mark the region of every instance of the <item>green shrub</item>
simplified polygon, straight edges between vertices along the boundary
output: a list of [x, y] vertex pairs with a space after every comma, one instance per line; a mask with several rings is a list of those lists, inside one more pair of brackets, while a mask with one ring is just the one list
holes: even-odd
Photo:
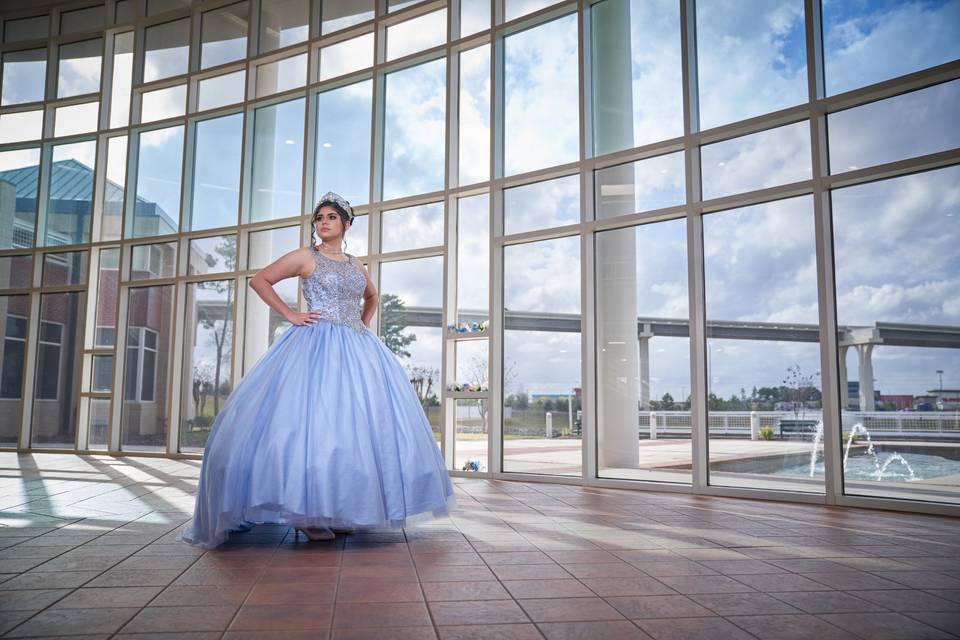
[[763, 440], [772, 440], [774, 435], [774, 428], [768, 425], [761, 427], [758, 431], [758, 437]]

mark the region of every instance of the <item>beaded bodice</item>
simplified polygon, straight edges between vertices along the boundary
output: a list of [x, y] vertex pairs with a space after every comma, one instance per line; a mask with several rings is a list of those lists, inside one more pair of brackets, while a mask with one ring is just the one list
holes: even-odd
[[348, 260], [335, 260], [324, 255], [315, 246], [311, 247], [316, 269], [308, 276], [301, 279], [304, 296], [309, 310], [317, 310], [321, 312], [323, 319], [333, 323], [347, 325], [361, 332], [366, 328], [360, 319], [362, 295], [366, 285], [366, 279], [361, 267], [354, 256], [347, 256]]

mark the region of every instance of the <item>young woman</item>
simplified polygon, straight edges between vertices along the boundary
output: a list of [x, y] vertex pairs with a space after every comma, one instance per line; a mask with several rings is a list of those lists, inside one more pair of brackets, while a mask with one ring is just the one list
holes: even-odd
[[[340, 248], [353, 219], [352, 207], [342, 197], [330, 191], [321, 198], [313, 213], [312, 224], [317, 243], [290, 252], [255, 274], [250, 286], [271, 307], [292, 323], [238, 384], [214, 422], [204, 452], [194, 518], [181, 534], [181, 540], [209, 549], [223, 543], [231, 530], [245, 530], [258, 523], [289, 524], [312, 540], [331, 540], [338, 533], [366, 527], [404, 527], [412, 516], [429, 517], [445, 515], [455, 506], [452, 485], [421, 404], [397, 358], [367, 326], [377, 306], [377, 292], [363, 264]], [[272, 288], [277, 281], [299, 275], [308, 312], [291, 311]]]

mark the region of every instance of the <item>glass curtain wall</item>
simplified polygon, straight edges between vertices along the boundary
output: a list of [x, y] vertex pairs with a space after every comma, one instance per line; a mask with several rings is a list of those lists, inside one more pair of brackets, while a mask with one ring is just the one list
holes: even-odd
[[[317, 195], [332, 189], [356, 205], [346, 250], [362, 259], [381, 291], [372, 326], [406, 369], [452, 473], [502, 478], [565, 477], [596, 485], [664, 488], [689, 485], [693, 492], [923, 508], [960, 504], [960, 344], [958, 200], [960, 157], [960, 2], [849, 3], [823, 0], [506, 0], [497, 14], [489, 1], [187, 0], [179, 2], [56, 4], [0, 15], [0, 448], [201, 454], [212, 424], [239, 380], [290, 326], [248, 287], [257, 270], [310, 240], [309, 215]], [[291, 309], [304, 304], [295, 278], [276, 285]]]

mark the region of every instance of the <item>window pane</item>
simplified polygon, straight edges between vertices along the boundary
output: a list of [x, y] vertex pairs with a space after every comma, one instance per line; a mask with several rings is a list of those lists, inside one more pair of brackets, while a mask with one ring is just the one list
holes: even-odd
[[321, 33], [325, 34], [373, 19], [374, 13], [375, 0], [324, 0], [321, 4], [322, 18]]
[[324, 80], [365, 68], [373, 65], [374, 51], [374, 36], [372, 32], [361, 36], [340, 42], [320, 49], [320, 63], [319, 72], [320, 80]]
[[103, 44], [101, 38], [59, 46], [59, 64], [57, 88], [57, 97], [61, 98], [98, 92], [100, 88], [101, 61]]
[[40, 149], [24, 149], [14, 151], [0, 152], [0, 193], [4, 194], [0, 201], [0, 248], [20, 248], [33, 246], [37, 198]]
[[113, 347], [115, 343], [116, 323], [116, 306], [118, 293], [120, 248], [101, 250], [99, 255], [98, 286], [98, 293], [94, 337], [94, 346], [98, 348], [105, 347]]
[[150, 244], [132, 247], [132, 256], [130, 276], [129, 280], [139, 280], [170, 277], [175, 276], [176, 264], [176, 242]]
[[201, 44], [201, 69], [212, 67], [246, 57], [249, 10], [248, 2], [242, 2], [202, 13]]
[[55, 122], [54, 135], [57, 137], [94, 132], [98, 129], [99, 101], [55, 108]]
[[0, 96], [0, 106], [40, 101], [44, 99], [46, 75], [47, 50], [42, 48], [22, 51], [7, 52], [2, 54], [2, 96]]
[[686, 222], [680, 219], [603, 232], [596, 235], [598, 422], [598, 468], [602, 477], [690, 483], [692, 462], [691, 443], [689, 328], [688, 316]]
[[446, 9], [442, 9], [387, 27], [386, 32], [386, 55], [388, 61], [425, 49], [442, 44], [446, 41]]
[[592, 66], [593, 78], [594, 152], [598, 155], [683, 135], [683, 122], [679, 3], [674, 0], [659, 0], [652, 2], [637, 0], [606, 0], [591, 6], [591, 17], [593, 36]]
[[236, 266], [237, 242], [234, 234], [219, 236], [215, 236], [203, 238], [194, 238], [189, 241], [189, 254], [187, 260], [187, 275], [197, 275], [233, 271]]
[[354, 220], [350, 227], [350, 233], [349, 237], [345, 238], [345, 250], [356, 256], [363, 256], [367, 255], [369, 250], [368, 243], [368, 234], [369, 216], [365, 215], [358, 215]]
[[190, 6], [192, 0], [147, 0], [147, 15], [151, 16], [166, 12], [185, 8]]
[[505, 0], [505, 14], [506, 20], [511, 20], [533, 12], [556, 3], [558, 0]]
[[38, 336], [35, 387], [31, 431], [31, 446], [41, 448], [75, 448], [78, 397], [77, 392], [81, 373], [82, 321], [85, 305], [85, 292], [80, 292], [42, 294], [40, 304], [40, 317], [55, 330]]
[[459, 184], [464, 185], [484, 181], [489, 178], [490, 160], [490, 130], [489, 126], [490, 108], [490, 45], [483, 46], [460, 53], [459, 122]]
[[[956, 503], [960, 494], [958, 481], [957, 410], [960, 404], [960, 348], [951, 336], [960, 332], [960, 313], [956, 293], [960, 272], [960, 234], [955, 203], [944, 195], [955, 191], [960, 179], [960, 166], [951, 167], [832, 191], [832, 199], [839, 345], [845, 488], [849, 494]], [[814, 472], [822, 475], [822, 456]]]
[[110, 418], [110, 399], [103, 399], [91, 398], [89, 407], [88, 428], [88, 448], [95, 450], [103, 450], [107, 449], [108, 439], [107, 441]]
[[232, 378], [231, 373], [234, 293], [232, 280], [194, 283], [187, 284], [185, 330], [184, 366], [181, 417], [180, 450], [186, 452], [200, 452], [204, 447], [213, 422], [232, 390]]
[[153, 26], [145, 29], [145, 47], [143, 81], [147, 82], [188, 73], [189, 54], [190, 20], [186, 18], [179, 20]]
[[61, 34], [67, 34], [93, 30], [97, 30], [103, 27], [105, 22], [105, 7], [101, 6], [94, 6], [88, 8], [61, 13]]
[[260, 97], [304, 86], [306, 81], [307, 67], [307, 55], [306, 53], [263, 65], [257, 66], [257, 96]]
[[87, 251], [69, 251], [71, 252], [49, 253], [43, 254], [43, 262], [41, 278], [41, 286], [45, 287], [52, 286], [61, 286], [83, 284], [87, 283], [88, 255]]
[[705, 265], [710, 484], [824, 493], [823, 479], [808, 476], [812, 442], [821, 419], [820, 357], [813, 204], [810, 195], [705, 216], [703, 222]]
[[253, 169], [249, 222], [295, 216], [301, 214], [301, 192], [303, 153], [303, 124], [305, 100], [302, 98], [258, 109], [254, 113]]
[[129, 122], [129, 115], [132, 80], [134, 32], [131, 31], [115, 35], [114, 40], [113, 78], [111, 87], [110, 128], [126, 126]]
[[191, 214], [184, 224], [185, 230], [197, 230], [236, 225], [238, 220], [239, 188], [240, 181], [243, 113], [197, 122], [195, 133], [196, 141]]
[[490, 28], [491, 4], [490, 0], [460, 0], [460, 37], [465, 37], [472, 34]]
[[956, 106], [960, 101], [960, 79], [828, 115], [829, 148], [831, 172], [836, 173], [960, 147], [960, 125], [956, 116]]
[[442, 201], [393, 210], [383, 212], [381, 221], [382, 233], [382, 248], [383, 252], [406, 250], [439, 245], [444, 243], [444, 209]]
[[262, 53], [308, 40], [309, 35], [309, 23], [310, 5], [309, 0], [273, 0], [261, 5], [259, 49]]
[[126, 174], [127, 148], [127, 136], [109, 137], [107, 149], [106, 176], [104, 187], [100, 240], [116, 240], [120, 238]]
[[45, 14], [40, 16], [6, 21], [4, 23], [4, 43], [10, 43], [27, 40], [47, 38], [49, 34], [49, 16]]
[[[265, 303], [256, 292], [249, 288], [250, 279], [247, 279], [248, 288], [246, 298], [243, 368], [247, 372], [267, 350], [291, 325], [284, 318]], [[298, 282], [293, 277], [274, 283], [273, 288], [290, 309], [296, 310], [297, 306]]]
[[283, 255], [298, 248], [300, 244], [300, 228], [291, 226], [254, 232], [250, 233], [248, 247], [249, 251], [247, 269], [260, 269], [273, 262]]
[[[169, 417], [166, 412], [168, 374], [171, 365], [170, 348], [173, 331], [174, 285], [130, 289], [129, 295], [127, 324], [128, 334], [124, 366], [124, 396], [121, 414], [121, 448], [130, 451], [165, 451]], [[141, 338], [148, 333], [155, 335], [155, 349], [148, 349]]]
[[685, 204], [685, 173], [683, 152], [669, 154], [645, 159], [630, 163], [608, 167], [595, 171], [595, 203], [597, 220]]
[[489, 320], [489, 194], [483, 194], [459, 199], [457, 217], [457, 322], [477, 323]]
[[387, 8], [388, 12], [395, 12], [407, 7], [412, 6], [424, 1], [425, 0], [387, 0]]
[[370, 186], [370, 137], [372, 98], [372, 80], [366, 80], [361, 82], [318, 94], [315, 193], [322, 194], [332, 190], [347, 199], [354, 206], [368, 203]]
[[807, 87], [803, 0], [746, 0], [735, 2], [724, 0], [701, 0], [696, 4], [697, 72], [699, 83], [700, 129], [705, 129], [789, 107], [807, 101]]
[[146, 92], [142, 95], [141, 122], [145, 123], [185, 115], [187, 85], [178, 85], [172, 87]]
[[843, 92], [960, 58], [960, 1], [947, 0], [940, 2], [885, 2], [857, 3], [833, 1], [822, 2], [822, 12], [826, 90], [829, 95]]
[[579, 160], [579, 136], [578, 43], [577, 14], [566, 16], [504, 38], [505, 59], [504, 84], [505, 97], [504, 148], [505, 175], [510, 175]]
[[198, 81], [198, 110], [202, 111], [244, 101], [246, 88], [246, 71], [243, 70], [217, 76]]
[[19, 295], [15, 296], [0, 296], [0, 327], [4, 328], [3, 349], [0, 355], [0, 446], [15, 447], [18, 441], [20, 429], [20, 414], [22, 407], [24, 370], [27, 328], [30, 309], [29, 295]]
[[489, 400], [483, 399], [460, 399], [454, 401], [455, 431], [454, 447], [455, 451], [454, 460], [454, 470], [487, 472], [488, 446]]
[[128, 217], [127, 237], [141, 237], [159, 235], [176, 232], [178, 227], [183, 145], [183, 125], [155, 130], [139, 133], [139, 150], [135, 192], [136, 198], [132, 219]]
[[[574, 236], [539, 242], [504, 247], [504, 361], [503, 471], [581, 476], [581, 436], [576, 423], [577, 412], [580, 408], [580, 262], [579, 237]], [[566, 274], [564, 278], [555, 278], [556, 273]]]
[[23, 255], [9, 255], [0, 257], [0, 288], [6, 289], [11, 288], [31, 287], [32, 279], [33, 256], [29, 254]]
[[504, 190], [504, 227], [506, 235], [532, 230], [580, 223], [580, 184], [579, 175], [571, 175], [547, 181], [510, 188]]
[[116, 18], [115, 22], [118, 24], [123, 24], [133, 22], [138, 16], [140, 8], [140, 4], [139, 0], [117, 0], [116, 7]]
[[444, 188], [445, 108], [445, 58], [429, 62], [386, 75], [383, 195], [384, 200], [440, 190]]
[[709, 199], [810, 179], [812, 175], [811, 165], [809, 125], [807, 121], [797, 123], [701, 147], [701, 164], [703, 199]]
[[109, 356], [92, 356], [92, 362], [91, 383], [90, 392], [104, 392], [108, 393], [112, 391], [113, 365], [113, 355]]
[[441, 417], [439, 404], [441, 356], [442, 256], [382, 263], [380, 278], [380, 337], [397, 357], [406, 370], [436, 435], [439, 431]]
[[19, 112], [0, 114], [0, 143], [6, 143], [39, 140], [42, 136], [43, 110], [37, 110], [33, 111]]
[[45, 216], [46, 219], [44, 245], [49, 246], [89, 242], [91, 225], [94, 168], [96, 149], [96, 141], [92, 141], [53, 146], [52, 163]]

